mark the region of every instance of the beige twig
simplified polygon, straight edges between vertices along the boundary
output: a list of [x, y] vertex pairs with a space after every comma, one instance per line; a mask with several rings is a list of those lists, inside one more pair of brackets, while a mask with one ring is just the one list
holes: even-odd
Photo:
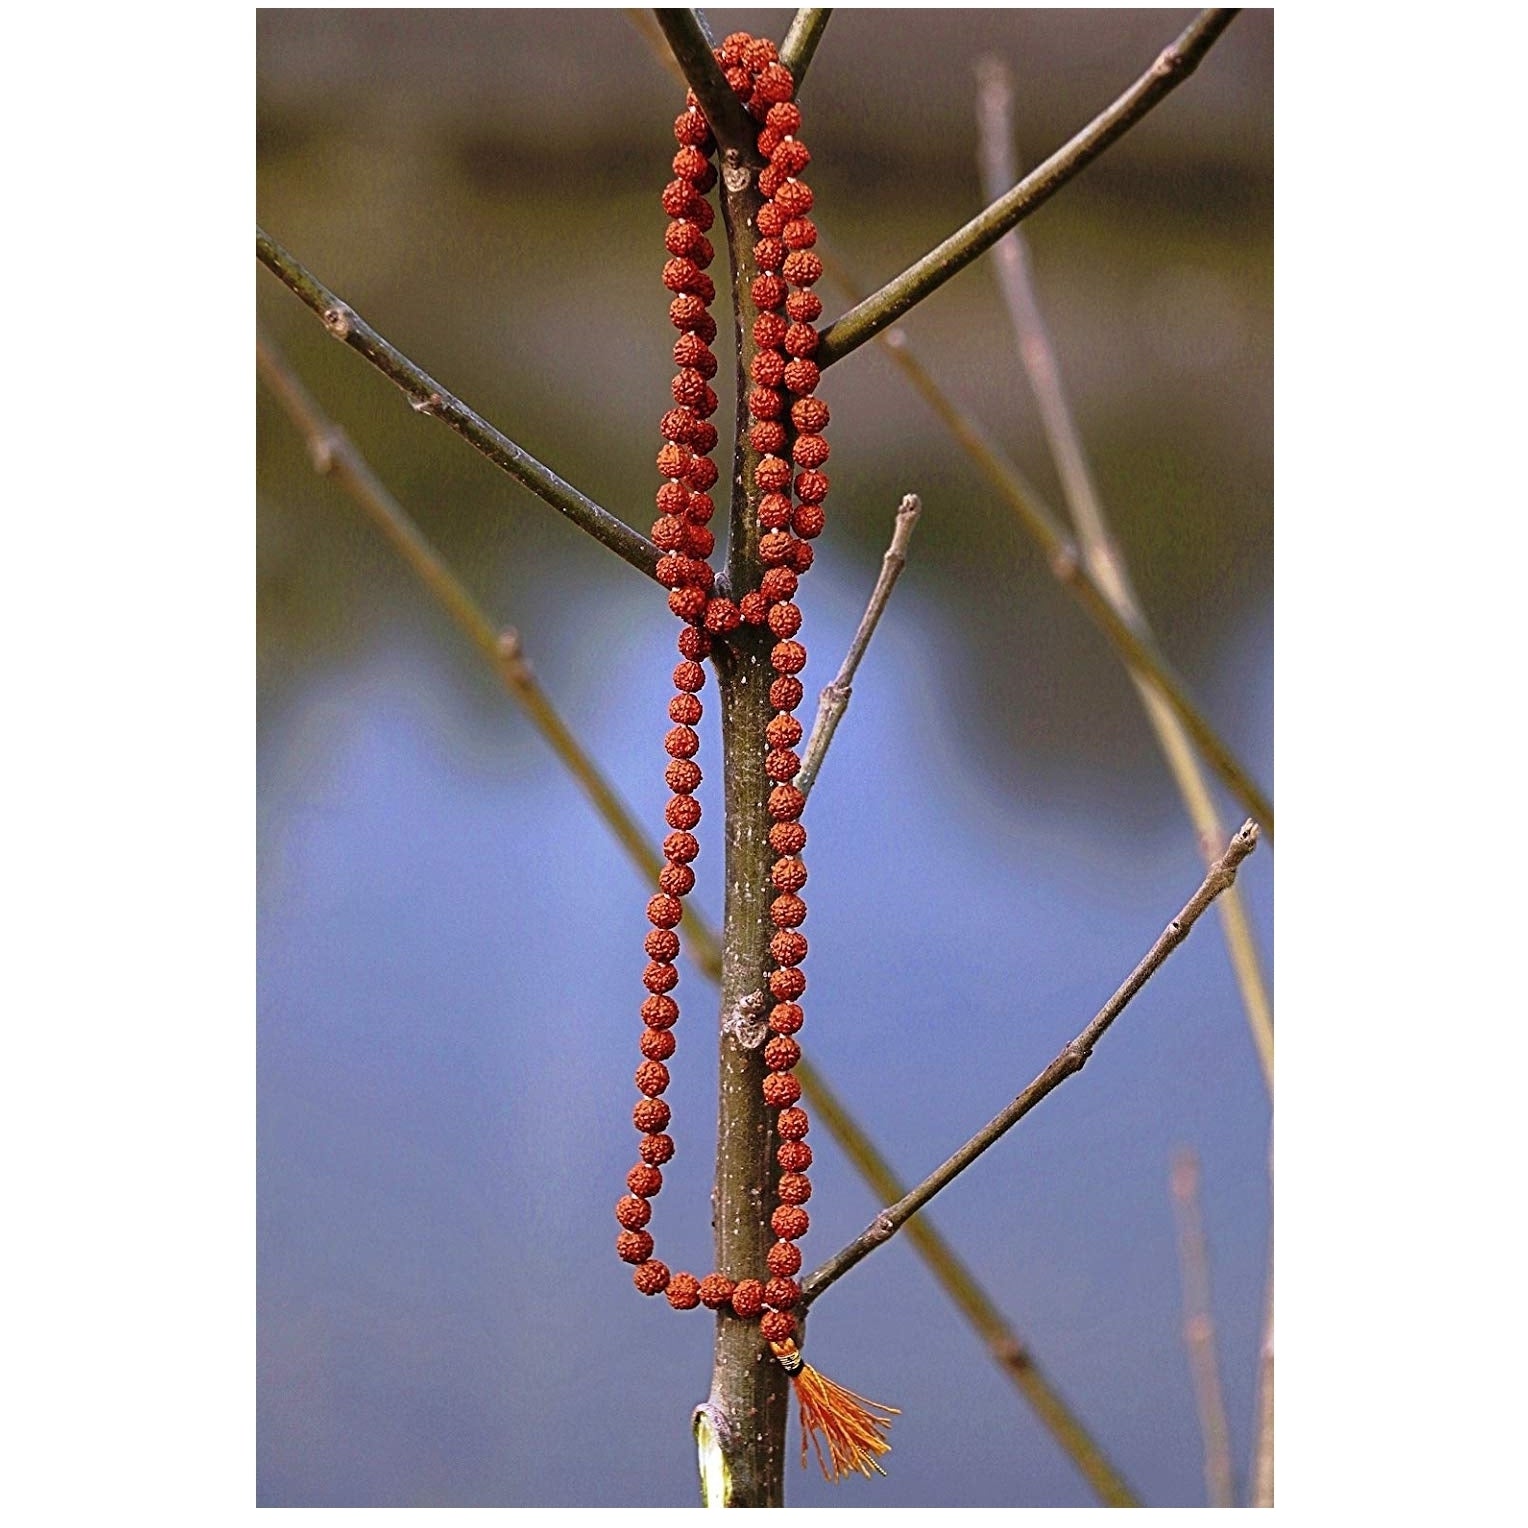
[[1170, 1174], [1170, 1185], [1176, 1224], [1183, 1297], [1183, 1333], [1201, 1429], [1208, 1506], [1229, 1508], [1236, 1504], [1228, 1424], [1220, 1377], [1207, 1256], [1199, 1194], [1200, 1168], [1194, 1151], [1183, 1147], [1175, 1154]]
[[1241, 862], [1255, 849], [1259, 834], [1257, 824], [1249, 819], [1233, 837], [1224, 853], [1213, 864], [1200, 886], [1101, 1010], [1014, 1101], [904, 1197], [881, 1212], [865, 1231], [815, 1270], [803, 1284], [803, 1306], [813, 1301], [872, 1251], [887, 1241], [912, 1217], [1062, 1083], [1084, 1067], [1100, 1039], [1132, 999], [1186, 937], [1205, 910], [1234, 880]]
[[[1146, 640], [1155, 643], [1097, 492], [1062, 379], [1058, 358], [1042, 313], [1024, 234], [1017, 228], [998, 242], [993, 253], [999, 283], [1087, 568], [1122, 620]], [[1187, 729], [1150, 671], [1132, 666], [1130, 674], [1194, 828], [1201, 856], [1208, 862], [1226, 834]], [[1272, 1008], [1241, 892], [1233, 887], [1220, 902], [1221, 923], [1248, 1023], [1270, 1095], [1275, 1081]], [[979, 68], [978, 114], [984, 194], [991, 198], [1017, 178], [1010, 75], [1001, 62], [988, 58]]]
[[923, 508], [917, 494], [906, 494], [896, 514], [892, 538], [868, 604], [836, 677], [821, 691], [817, 715], [805, 749], [795, 783], [805, 794], [810, 792], [837, 727], [850, 702], [854, 677], [906, 562], [911, 535]]

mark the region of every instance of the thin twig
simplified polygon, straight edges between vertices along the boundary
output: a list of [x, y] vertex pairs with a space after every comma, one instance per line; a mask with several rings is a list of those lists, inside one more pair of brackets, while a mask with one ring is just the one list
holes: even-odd
[[[879, 342], [952, 435], [998, 490], [1041, 551], [1052, 574], [1080, 604], [1129, 667], [1150, 677], [1215, 774], [1260, 823], [1264, 833], [1272, 843], [1273, 805], [1247, 769], [1212, 726], [1157, 646], [1123, 619], [1086, 567], [1080, 552], [1043, 500], [1009, 459], [944, 392], [912, 350], [903, 329], [898, 328], [879, 336]], [[819, 243], [817, 250], [838, 285], [851, 291], [855, 288], [840, 259], [825, 252]]]
[[1256, 1508], [1272, 1508], [1274, 1504], [1274, 1285], [1270, 1252], [1270, 1269], [1264, 1330], [1260, 1354], [1255, 1431], [1255, 1443], [1249, 1505]]
[[1249, 819], [1232, 839], [1189, 901], [1168, 925], [1122, 985], [1096, 1015], [1014, 1101], [909, 1193], [879, 1214], [866, 1231], [815, 1270], [803, 1284], [803, 1306], [810, 1303], [872, 1251], [892, 1237], [897, 1230], [1063, 1082], [1083, 1068], [1099, 1041], [1130, 1001], [1186, 937], [1207, 907], [1234, 881], [1239, 865], [1254, 850], [1260, 833], [1257, 824]]
[[815, 358], [823, 369], [837, 362], [895, 321], [981, 255], [1007, 231], [1038, 208], [1140, 120], [1192, 73], [1209, 49], [1238, 13], [1234, 10], [1206, 10], [1160, 54], [1148, 70], [1110, 106], [1027, 177], [930, 252], [830, 326], [823, 334]]
[[[596, 811], [649, 883], [663, 863], [599, 769], [560, 720], [537, 685], [510, 683], [498, 630], [392, 497], [379, 485], [362, 458], [268, 346], [260, 346], [261, 373], [306, 440], [318, 471], [332, 476], [372, 518], [499, 675], [509, 694], [527, 708], [561, 761], [583, 785]], [[1034, 1355], [927, 1216], [919, 1216], [906, 1231], [939, 1286], [967, 1320], [1102, 1501], [1111, 1506], [1128, 1507], [1141, 1504], [1049, 1380]], [[796, 1070], [814, 1113], [880, 1200], [899, 1199], [906, 1189], [875, 1144], [820, 1073], [803, 1057]], [[713, 983], [721, 981], [721, 956], [717, 936], [693, 906], [683, 914], [696, 967]]]
[[463, 403], [367, 324], [349, 305], [328, 289], [292, 255], [257, 227], [257, 258], [321, 319], [329, 333], [362, 355], [409, 396], [416, 412], [437, 416], [478, 451], [621, 558], [653, 578], [661, 552], [645, 537], [576, 489]]
[[[999, 283], [1087, 568], [1122, 619], [1147, 641], [1156, 640], [1133, 589], [1123, 554], [1113, 536], [1093, 479], [1062, 380], [1060, 364], [1043, 317], [1024, 232], [1016, 228], [999, 241], [993, 252]], [[1202, 856], [1209, 861], [1226, 835], [1187, 730], [1150, 674], [1134, 668], [1130, 674], [1191, 820]], [[1274, 1049], [1272, 1008], [1241, 892], [1233, 887], [1220, 902], [1221, 924], [1266, 1085], [1272, 1094]], [[979, 65], [978, 116], [984, 194], [990, 198], [1017, 178], [1011, 78], [1002, 62], [990, 58]]]
[[684, 86], [688, 85], [684, 72], [670, 49], [661, 27], [657, 23], [654, 12], [647, 8], [623, 8], [623, 14], [642, 37], [654, 55], [677, 82]]
[[758, 128], [736, 93], [727, 82], [715, 58], [712, 46], [695, 11], [690, 9], [655, 9], [653, 13], [711, 128], [719, 146], [746, 156], [755, 154], [755, 144]]
[[905, 495], [897, 512], [891, 542], [883, 558], [881, 570], [866, 609], [835, 679], [821, 691], [818, 711], [794, 784], [805, 793], [810, 791], [838, 725], [851, 699], [854, 676], [889, 600], [893, 588], [906, 563], [908, 546], [923, 505], [916, 493]]
[[815, 54], [832, 13], [832, 8], [803, 8], [798, 9], [780, 47], [780, 61], [792, 73], [798, 95], [808, 69]]
[[1169, 1178], [1176, 1224], [1183, 1297], [1183, 1334], [1201, 1427], [1208, 1506], [1222, 1509], [1236, 1506], [1228, 1424], [1220, 1376], [1211, 1299], [1208, 1262], [1199, 1195], [1200, 1168], [1196, 1154], [1186, 1147], [1175, 1154]]

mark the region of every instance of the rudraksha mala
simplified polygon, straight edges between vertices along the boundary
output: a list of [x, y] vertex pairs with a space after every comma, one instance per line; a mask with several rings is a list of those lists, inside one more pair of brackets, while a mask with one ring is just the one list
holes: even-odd
[[[804, 1364], [795, 1340], [801, 1254], [796, 1242], [807, 1232], [812, 1154], [795, 1066], [800, 1056], [805, 938], [803, 794], [795, 785], [806, 650], [797, 639], [802, 616], [793, 599], [825, 523], [828, 406], [816, 397], [819, 299], [810, 289], [821, 276], [810, 188], [799, 177], [812, 157], [801, 140], [793, 80], [772, 43], [736, 32], [714, 54], [729, 83], [761, 125], [756, 144], [763, 159], [751, 295], [758, 312], [752, 333], [749, 443], [758, 454], [761, 583], [737, 601], [713, 595], [712, 534], [716, 397], [712, 277], [714, 211], [705, 197], [717, 181], [714, 135], [692, 92], [673, 129], [680, 146], [661, 203], [669, 217], [663, 283], [674, 293], [669, 316], [678, 330], [671, 407], [662, 417], [653, 541], [663, 553], [656, 570], [681, 625], [667, 736], [668, 827], [658, 893], [648, 902], [647, 964], [634, 1125], [643, 1134], [617, 1210], [617, 1249], [643, 1295], [664, 1293], [675, 1310], [728, 1308], [741, 1319], [759, 1319], [762, 1336], [793, 1381], [801, 1409], [803, 1465], [809, 1438], [827, 1477], [878, 1470], [893, 1409], [862, 1400]], [[674, 1153], [666, 1091], [679, 1011], [675, 998], [682, 900], [694, 887], [701, 771], [696, 762], [705, 659], [713, 642], [745, 624], [767, 627], [774, 636], [767, 757], [774, 924], [764, 1099], [777, 1112], [778, 1167], [766, 1276], [733, 1280], [721, 1274], [673, 1273], [653, 1256], [650, 1200], [662, 1189], [662, 1167]]]

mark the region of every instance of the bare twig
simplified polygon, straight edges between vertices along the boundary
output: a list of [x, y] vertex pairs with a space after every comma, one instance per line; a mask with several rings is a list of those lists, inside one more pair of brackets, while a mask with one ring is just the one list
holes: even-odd
[[1260, 1355], [1255, 1430], [1255, 1442], [1249, 1506], [1259, 1508], [1274, 1507], [1274, 1285], [1270, 1251], [1270, 1269], [1264, 1330]]
[[[1043, 317], [1024, 234], [1016, 228], [999, 241], [993, 252], [999, 282], [1087, 568], [1122, 619], [1147, 641], [1155, 639], [1130, 581], [1124, 557], [1111, 532], [1066, 395], [1056, 352]], [[1226, 834], [1186, 728], [1150, 673], [1133, 667], [1130, 674], [1193, 824], [1202, 856], [1209, 861]], [[1272, 1093], [1274, 1051], [1272, 1009], [1241, 892], [1232, 887], [1219, 904], [1221, 924], [1266, 1085]], [[979, 67], [978, 116], [984, 194], [991, 198], [1018, 175], [1012, 116], [1012, 82], [1006, 67], [990, 58]]]
[[1225, 1509], [1236, 1505], [1228, 1425], [1220, 1377], [1212, 1309], [1208, 1263], [1199, 1196], [1200, 1171], [1196, 1153], [1185, 1147], [1176, 1152], [1169, 1177], [1176, 1223], [1183, 1296], [1183, 1336], [1193, 1383], [1203, 1442], [1207, 1505]]
[[[570, 733], [522, 664], [506, 665], [499, 630], [437, 554], [399, 504], [377, 482], [363, 458], [324, 414], [270, 346], [260, 345], [261, 373], [307, 442], [317, 470], [333, 477], [375, 522], [495, 670], [511, 696], [524, 705], [560, 759], [584, 787], [596, 811], [648, 882], [663, 863], [597, 766]], [[1033, 1352], [1007, 1322], [978, 1281], [938, 1231], [931, 1216], [918, 1216], [906, 1233], [939, 1285], [974, 1327], [994, 1357], [1102, 1501], [1111, 1506], [1133, 1507], [1140, 1503], [1044, 1373]], [[900, 1198], [906, 1189], [872, 1140], [816, 1068], [803, 1058], [796, 1069], [813, 1112], [878, 1198], [888, 1202]], [[686, 906], [684, 919], [695, 964], [712, 983], [721, 980], [720, 944], [714, 932], [693, 906]]]
[[1260, 834], [1256, 823], [1249, 819], [1230, 841], [1197, 890], [1102, 1009], [1013, 1102], [908, 1194], [881, 1212], [865, 1232], [817, 1268], [803, 1284], [803, 1306], [809, 1304], [871, 1252], [891, 1238], [897, 1230], [1063, 1082], [1083, 1068], [1098, 1042], [1130, 1001], [1185, 938], [1204, 911], [1234, 881], [1239, 865], [1254, 850]]
[[1027, 177], [913, 265], [840, 318], [824, 332], [815, 358], [823, 369], [832, 365], [887, 327], [986, 251], [1005, 233], [1038, 208], [1140, 120], [1195, 70], [1207, 52], [1234, 18], [1237, 10], [1206, 10], [1162, 52], [1147, 71], [1110, 106]]
[[821, 691], [817, 715], [794, 784], [805, 793], [810, 791], [838, 725], [851, 699], [854, 676], [889, 600], [893, 588], [906, 563], [907, 547], [923, 506], [917, 494], [905, 495], [897, 512], [891, 542], [883, 558], [881, 570], [866, 609], [835, 679]]
[[655, 9], [653, 13], [721, 148], [756, 158], [755, 143], [758, 127], [723, 75], [697, 13], [691, 9]]
[[792, 72], [798, 94], [808, 69], [832, 14], [832, 8], [803, 8], [799, 8], [780, 47], [781, 62]]
[[[1131, 669], [1149, 675], [1216, 775], [1262, 825], [1262, 830], [1272, 842], [1272, 804], [1250, 773], [1209, 722], [1155, 643], [1126, 622], [1084, 564], [1081, 554], [1051, 510], [1015, 466], [968, 416], [949, 398], [913, 352], [903, 329], [898, 328], [878, 337], [883, 348], [953, 436], [993, 484], [1041, 550], [1054, 577], [1072, 594]], [[818, 251], [838, 285], [850, 291], [855, 289], [840, 260], [827, 254], [819, 243]]]
[[440, 418], [474, 448], [631, 565], [653, 578], [660, 553], [646, 538], [572, 486], [463, 403], [361, 319], [349, 305], [335, 295], [274, 240], [257, 227], [257, 258], [321, 318], [328, 332], [359, 353], [408, 394], [416, 411]]

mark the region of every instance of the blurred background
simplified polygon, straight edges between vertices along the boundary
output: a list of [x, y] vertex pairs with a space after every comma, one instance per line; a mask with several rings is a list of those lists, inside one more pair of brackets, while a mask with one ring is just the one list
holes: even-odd
[[[709, 1387], [711, 1321], [638, 1297], [613, 1252], [613, 1205], [628, 1166], [646, 886], [486, 665], [338, 488], [317, 478], [289, 421], [259, 396], [260, 1505], [270, 1506], [688, 1506], [697, 1500], [688, 1413]], [[902, 492], [924, 497], [911, 561], [862, 671], [811, 805], [811, 995], [805, 1047], [906, 1178], [918, 1179], [1009, 1100], [1091, 1016], [1201, 879], [1193, 835], [1125, 672], [992, 490], [875, 344], [828, 373], [834, 455], [831, 523], [804, 591], [810, 696], [832, 676], [868, 596]], [[414, 360], [590, 496], [645, 531], [673, 337], [659, 274], [676, 84], [622, 11], [259, 11], [258, 216], [264, 227]], [[1225, 737], [1272, 788], [1272, 15], [1241, 16], [1188, 83], [1025, 225], [1050, 326], [1106, 506], [1163, 647]], [[1178, 1145], [1198, 1151], [1233, 1459], [1245, 1480], [1268, 1252], [1268, 1101], [1214, 915], [1125, 1014], [1089, 1066], [939, 1198], [931, 1212], [1128, 1481], [1151, 1506], [1204, 1503], [1201, 1445], [1185, 1351], [1168, 1166]], [[673, 624], [658, 590], [427, 418], [260, 271], [258, 321], [495, 618], [516, 628], [552, 700], [657, 836]], [[979, 209], [974, 69], [989, 54], [1013, 69], [1020, 156], [1037, 163], [1138, 76], [1191, 11], [836, 11], [802, 97], [823, 237], [869, 285], [889, 278]], [[791, 1465], [788, 1499], [799, 1505], [1090, 1505], [1093, 1497], [901, 1238], [874, 1254], [815, 1307], [810, 1357], [853, 1388], [902, 1406], [886, 1481], [832, 1487]], [[1061, 498], [987, 259], [912, 312], [903, 330], [928, 369], [1059, 507]], [[670, 1091], [680, 1148], [655, 1215], [659, 1254], [673, 1268], [710, 1269], [709, 1172], [715, 1085], [704, 979], [686, 968], [687, 1027]], [[819, 1125], [809, 1268], [862, 1229], [878, 1205]], [[1272, 855], [1263, 851], [1240, 881], [1271, 968]], [[792, 11], [711, 11], [713, 29], [783, 37]], [[695, 895], [715, 921], [722, 865], [713, 833]], [[700, 797], [719, 828], [715, 768]]]

